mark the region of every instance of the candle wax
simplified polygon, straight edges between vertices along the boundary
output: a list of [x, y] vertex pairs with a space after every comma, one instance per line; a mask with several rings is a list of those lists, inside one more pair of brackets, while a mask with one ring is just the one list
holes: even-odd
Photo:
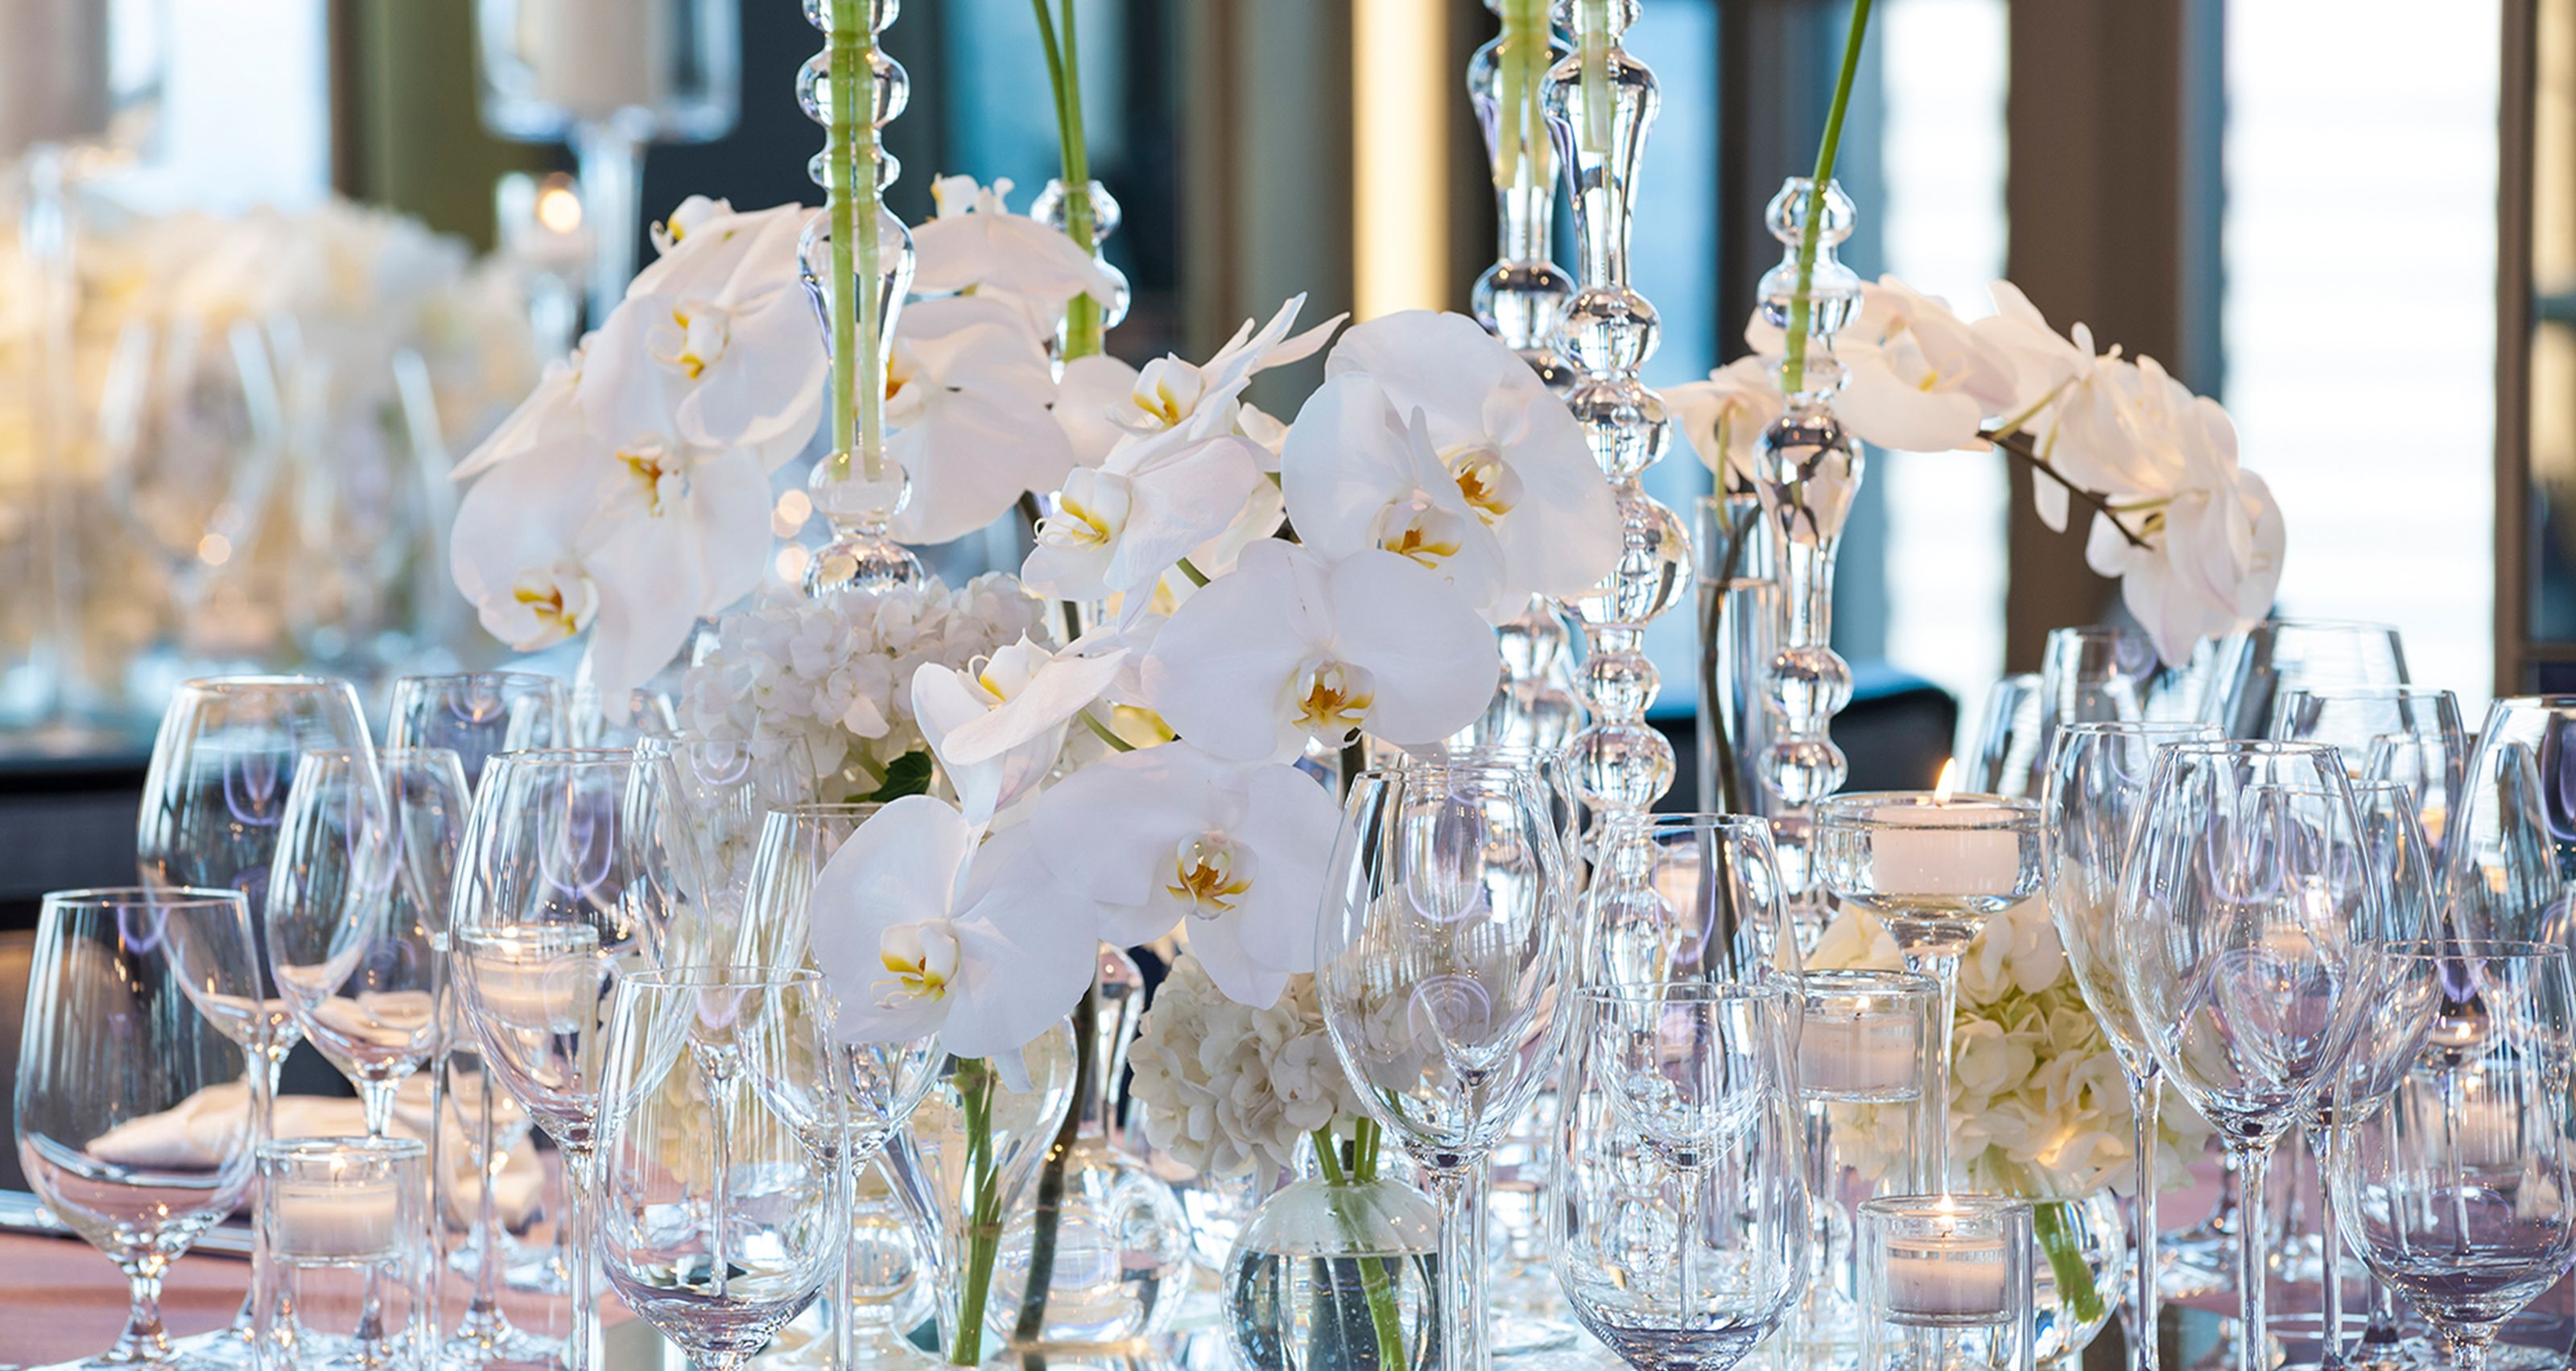
[[271, 1237], [279, 1256], [312, 1260], [354, 1260], [392, 1256], [398, 1245], [399, 1201], [394, 1180], [388, 1178], [334, 1182], [309, 1180], [281, 1182], [270, 1200], [276, 1225]]
[[1885, 1258], [1885, 1289], [1889, 1316], [1896, 1322], [1921, 1321], [1948, 1323], [2000, 1320], [2008, 1311], [2007, 1272], [2003, 1240], [1999, 1237], [1934, 1236], [1889, 1243]]
[[1810, 1007], [1805, 1016], [1797, 1053], [1800, 1091], [1815, 1097], [1853, 1101], [1888, 1101], [1917, 1098], [1921, 1091], [1917, 1077], [1920, 1016], [1907, 1009], [1839, 1014]]
[[1907, 828], [1878, 828], [1869, 834], [1872, 888], [1883, 896], [1992, 897], [2010, 895], [2018, 883], [2021, 838], [2013, 831], [1975, 826], [1996, 823], [2011, 812], [1991, 804], [1967, 801], [1940, 805], [1885, 807], [1874, 817], [1882, 823], [1903, 823]]

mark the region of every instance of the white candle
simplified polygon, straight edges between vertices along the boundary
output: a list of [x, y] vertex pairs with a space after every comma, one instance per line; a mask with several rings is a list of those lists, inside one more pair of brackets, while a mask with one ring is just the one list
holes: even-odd
[[2021, 836], [2006, 828], [1980, 828], [2008, 820], [2016, 813], [2011, 807], [1969, 799], [1922, 805], [1892, 805], [1879, 808], [1872, 817], [1880, 824], [1904, 826], [1875, 828], [1869, 836], [1873, 891], [1887, 897], [1997, 897], [2011, 894], [2018, 884]]
[[315, 1180], [281, 1182], [269, 1202], [273, 1206], [274, 1228], [270, 1236], [279, 1257], [321, 1261], [373, 1259], [391, 1256], [398, 1247], [399, 1198], [394, 1179], [389, 1177], [337, 1183]]
[[1843, 1012], [1817, 1008], [1811, 1003], [1804, 1017], [1797, 1056], [1800, 1089], [1809, 1095], [1832, 1100], [1886, 1102], [1919, 1097], [1918, 1062], [1920, 1015], [1907, 1008]]
[[537, 99], [571, 114], [577, 122], [601, 122], [628, 108], [653, 108], [667, 97], [667, 78], [675, 64], [675, 5], [629, 0], [522, 0], [520, 15], [522, 46], [534, 76]]
[[87, 142], [105, 135], [110, 121], [109, 66], [111, 7], [100, 0], [0, 0], [0, 101], [0, 164], [11, 161], [30, 144]]
[[577, 1033], [595, 1026], [601, 979], [597, 929], [584, 925], [565, 925], [519, 933], [467, 935], [462, 942], [467, 1008], [498, 1027], [520, 1033]]
[[1893, 1321], [1950, 1324], [1998, 1320], [2008, 1313], [2007, 1272], [2003, 1238], [1950, 1234], [1891, 1240], [1885, 1254], [1885, 1284], [1888, 1312]]

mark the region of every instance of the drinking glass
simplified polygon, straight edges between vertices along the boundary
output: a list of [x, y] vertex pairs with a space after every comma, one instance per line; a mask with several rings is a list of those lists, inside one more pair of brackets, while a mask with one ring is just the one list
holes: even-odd
[[448, 748], [456, 753], [469, 786], [478, 782], [487, 760], [499, 752], [561, 746], [568, 741], [567, 705], [563, 685], [554, 678], [530, 672], [490, 671], [400, 676], [394, 683], [386, 743], [388, 748]]
[[[838, 1129], [841, 1108], [825, 1033], [830, 1017], [819, 974], [809, 971], [684, 968], [638, 973], [617, 986], [602, 1058], [596, 1182], [599, 1192], [598, 1255], [614, 1288], [632, 1309], [685, 1350], [694, 1369], [730, 1371], [743, 1365], [820, 1292], [842, 1240], [835, 1164], [815, 1142]], [[710, 1089], [696, 1062], [707, 1057], [730, 1057], [743, 1067]]]
[[1815, 807], [1815, 858], [1823, 885], [1838, 899], [1861, 905], [1882, 921], [1904, 958], [1907, 971], [1932, 977], [1941, 989], [1936, 1029], [1917, 1157], [1933, 1192], [1950, 1189], [1949, 1083], [1959, 960], [1991, 916], [2037, 893], [2040, 887], [2040, 808], [2037, 801], [1993, 795], [1954, 795], [1944, 792], [1855, 793], [1827, 798]]
[[[230, 888], [241, 892], [252, 915], [254, 993], [236, 1000], [210, 1003], [210, 1012], [238, 1019], [239, 1034], [261, 1055], [261, 1069], [252, 1076], [254, 1143], [270, 1138], [278, 1072], [302, 1031], [271, 978], [264, 917], [270, 871], [299, 756], [307, 750], [342, 750], [372, 756], [372, 745], [355, 690], [346, 680], [302, 676], [242, 676], [195, 679], [177, 688], [161, 721], [138, 810], [137, 859], [141, 883], [152, 888]], [[192, 1352], [226, 1366], [248, 1366], [254, 1349], [254, 1308], [248, 1295], [231, 1326]]]
[[2569, 944], [2576, 931], [2576, 830], [2566, 797], [2576, 794], [2576, 697], [2505, 697], [2490, 706], [2458, 803], [2445, 824], [2446, 887], [2456, 936]]
[[444, 991], [449, 887], [466, 815], [465, 783], [456, 755], [442, 748], [381, 753], [371, 768], [360, 753], [309, 751], [300, 759], [281, 829], [265, 914], [271, 972], [306, 1038], [355, 1085], [365, 1108], [368, 1137], [386, 1136], [400, 1082], [435, 1057], [443, 1040], [439, 1001]]
[[[2036, 1350], [2033, 1211], [2029, 1202], [1995, 1195], [1880, 1196], [1862, 1203], [1858, 1223], [1860, 1305], [1864, 1336], [1860, 1366], [1872, 1371], [2031, 1371]], [[1965, 1336], [1984, 1344], [1961, 1349], [1955, 1340]]]
[[2263, 1235], [2263, 1185], [2272, 1147], [2336, 1073], [2380, 977], [2382, 892], [2369, 863], [2350, 786], [2336, 751], [2323, 744], [2193, 740], [2159, 747], [2123, 875], [2117, 933], [2130, 1007], [2165, 1076], [2214, 1124], [2237, 1159], [2245, 1221], [2241, 1228], [2242, 1371], [2264, 1371], [2266, 1328]]
[[1969, 755], [1964, 781], [1973, 789], [1998, 793], [2024, 793], [2030, 771], [2044, 760], [2047, 736], [2042, 720], [2044, 709], [2044, 682], [2039, 673], [2027, 672], [2001, 676], [1988, 691], [1980, 713], [1975, 748]]
[[2056, 628], [2047, 635], [2041, 673], [2005, 678], [1991, 695], [1980, 741], [1967, 781], [1972, 789], [2014, 796], [2036, 796], [2043, 787], [2052, 742], [2060, 729], [2078, 723], [2137, 721], [2146, 717], [2160, 664], [2151, 638], [2136, 629], [2114, 626]]
[[2323, 742], [2340, 748], [2348, 770], [2358, 770], [2373, 744], [2385, 739], [2428, 739], [2449, 756], [2458, 757], [2464, 752], [2464, 731], [2456, 697], [2451, 691], [2411, 686], [2367, 686], [2359, 687], [2298, 687], [2281, 690], [2271, 722], [2271, 736], [2285, 740]]
[[1599, 832], [1594, 874], [1581, 899], [1576, 973], [1583, 984], [1650, 984], [1670, 981], [1777, 982], [1793, 988], [1802, 969], [1801, 939], [1794, 925], [1768, 821], [1753, 815], [1665, 814], [1624, 817]]
[[1784, 985], [1682, 983], [1587, 987], [1577, 992], [1562, 1095], [1570, 1104], [1549, 1216], [1558, 1278], [1579, 1320], [1624, 1360], [1639, 1368], [1728, 1368], [1741, 1360], [1797, 1306], [1806, 1278], [1807, 1198], [1799, 1164], [1787, 1046], [1792, 991]]
[[2459, 1369], [2485, 1368], [2497, 1327], [2564, 1276], [2576, 1257], [2576, 1141], [2569, 1136], [2567, 1085], [2571, 1073], [2570, 1036], [2576, 1025], [2566, 947], [2470, 939], [2399, 957], [2400, 975], [2430, 981], [2445, 1002], [2483, 1006], [2476, 1051], [2464, 1052], [2435, 1032], [2410, 1056], [2384, 1106], [2345, 1122], [2346, 1143], [2331, 1181], [2339, 1206], [2353, 1217], [2355, 1246], [2378, 1279], [2401, 1290], [2441, 1333]]
[[682, 820], [648, 766], [629, 749], [563, 749], [503, 753], [488, 764], [459, 852], [452, 907], [455, 980], [490, 1072], [557, 1144], [564, 1162], [571, 1310], [564, 1361], [574, 1371], [590, 1366], [595, 1264], [591, 1214], [600, 1107], [601, 1032], [607, 1000], [622, 975], [645, 969], [665, 942], [662, 930], [691, 908], [700, 887], [694, 843], [677, 830]]
[[2216, 726], [2202, 723], [2126, 721], [2074, 723], [2060, 730], [2052, 747], [2042, 792], [2043, 832], [2041, 864], [2052, 916], [2080, 992], [2102, 1028], [2129, 1090], [2134, 1124], [2136, 1285], [2133, 1311], [2139, 1371], [2156, 1371], [2159, 1353], [2156, 1337], [2159, 1283], [2154, 1166], [2162, 1090], [2161, 1071], [2130, 1007], [2121, 967], [2119, 888], [2127, 868], [2128, 844], [2157, 748], [2165, 743], [2219, 738]]
[[2296, 689], [2323, 691], [2405, 686], [2409, 681], [2400, 635], [2394, 627], [2371, 622], [2272, 618], [2262, 622], [2223, 645], [2201, 718], [2218, 725], [2230, 739], [2271, 738], [2285, 692]]
[[[740, 916], [767, 818], [771, 812], [816, 799], [817, 777], [810, 749], [799, 739], [731, 740], [684, 732], [670, 737], [647, 737], [635, 743], [640, 756], [664, 766], [688, 818], [686, 827], [698, 836], [719, 922], [728, 933]], [[730, 945], [722, 934], [711, 946]]]
[[114, 513], [166, 569], [185, 641], [185, 619], [237, 550], [248, 551], [258, 536], [280, 468], [284, 437], [280, 397], [266, 344], [256, 324], [243, 318], [225, 326], [183, 316], [162, 324], [136, 318], [120, 332], [101, 381], [98, 412], [102, 489]]
[[[434, 1251], [428, 1242], [431, 1191], [428, 1147], [416, 1138], [300, 1138], [263, 1144], [258, 1153], [261, 1194], [256, 1217], [263, 1238], [253, 1280], [275, 1294], [264, 1302], [264, 1371], [431, 1371], [427, 1354], [435, 1328]], [[317, 1328], [316, 1313], [332, 1304], [350, 1314], [346, 1330]], [[351, 1272], [358, 1275], [356, 1301], [347, 1299]]]
[[125, 1328], [111, 1349], [82, 1366], [167, 1365], [177, 1360], [159, 1314], [160, 1283], [166, 1268], [245, 1197], [255, 1161], [250, 1099], [261, 1067], [238, 1013], [221, 1023], [203, 1011], [209, 998], [248, 1003], [258, 992], [252, 933], [243, 899], [237, 891], [174, 888], [55, 892], [43, 900], [29, 980], [12, 1107], [20, 1168], [46, 1207], [117, 1264], [130, 1282], [130, 1308]]
[[[1836, 1284], [1849, 1256], [1851, 1220], [1836, 1194], [1831, 1112], [1835, 1105], [1907, 1106], [1918, 1112], [1926, 1108], [1922, 1085], [1929, 1073], [1928, 1052], [1937, 1035], [1931, 1021], [1938, 1004], [1938, 987], [1929, 977], [1867, 968], [1806, 971], [1798, 983], [1801, 1012], [1793, 1076], [1805, 1124], [1805, 1177], [1811, 1208], [1808, 1288], [1798, 1316], [1798, 1342], [1820, 1349], [1849, 1333], [1857, 1312]], [[1908, 1174], [1920, 1173], [1920, 1158], [1907, 1157]]]
[[1528, 1106], [1555, 1057], [1565, 1023], [1557, 1011], [1570, 966], [1564, 930], [1570, 919], [1556, 822], [1541, 779], [1525, 768], [1426, 765], [1362, 772], [1351, 788], [1326, 880], [1316, 976], [1321, 1010], [1333, 1047], [1371, 1116], [1402, 1143], [1438, 1196], [1442, 1213], [1439, 1326], [1444, 1365], [1474, 1371], [1486, 1367], [1482, 1195], [1470, 1193], [1481, 1164], [1512, 1120]]

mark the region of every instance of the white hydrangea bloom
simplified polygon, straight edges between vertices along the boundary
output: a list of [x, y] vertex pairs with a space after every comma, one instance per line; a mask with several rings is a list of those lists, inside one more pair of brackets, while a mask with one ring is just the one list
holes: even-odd
[[1228, 1000], [1194, 959], [1183, 955], [1157, 991], [1130, 1053], [1133, 1097], [1144, 1106], [1146, 1131], [1153, 1143], [1205, 1175], [1289, 1169], [1301, 1140], [1318, 1128], [1330, 1127], [1344, 1133], [1363, 1115], [1326, 1034], [1311, 975], [1294, 976], [1275, 1006], [1252, 1009]]

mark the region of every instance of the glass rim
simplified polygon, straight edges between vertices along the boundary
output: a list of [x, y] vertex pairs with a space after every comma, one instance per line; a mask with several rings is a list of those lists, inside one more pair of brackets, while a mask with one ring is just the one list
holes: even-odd
[[265, 691], [355, 691], [354, 683], [345, 678], [302, 674], [283, 673], [279, 674], [250, 674], [196, 677], [181, 682], [174, 693], [191, 693], [218, 695]]
[[39, 898], [41, 908], [101, 909], [145, 905], [166, 909], [200, 908], [228, 904], [247, 911], [247, 897], [237, 889], [222, 887], [175, 886], [159, 887], [139, 886], [80, 887], [46, 892]]
[[2166, 745], [2159, 750], [2184, 755], [2206, 757], [2235, 756], [2326, 759], [2336, 756], [2340, 752], [2335, 744], [2303, 740], [2253, 739], [2222, 737], [2184, 740]]
[[638, 759], [635, 749], [630, 747], [552, 747], [506, 750], [492, 754], [486, 761], [486, 784], [492, 767], [507, 764], [514, 766], [629, 765]]
[[1717, 811], [1683, 811], [1655, 812], [1613, 813], [1605, 817], [1605, 829], [1641, 831], [1651, 838], [1666, 833], [1706, 830], [1732, 832], [1757, 832], [1767, 840], [1772, 834], [1771, 821], [1763, 816]]
[[1959, 1215], [1981, 1218], [2008, 1216], [2016, 1212], [2026, 1215], [2032, 1211], [2032, 1201], [2008, 1196], [1973, 1193], [1943, 1193], [1939, 1194], [1897, 1194], [1876, 1196], [1861, 1201], [1856, 1208], [1857, 1214], [1902, 1220], [1937, 1218]]
[[1685, 980], [1624, 983], [1606, 983], [1576, 987], [1574, 994], [1579, 1003], [1603, 1004], [1690, 1003], [1720, 1003], [1738, 1001], [1786, 1001], [1790, 992], [1786, 985], [1729, 981]]
[[2442, 937], [2392, 940], [2385, 944], [2385, 955], [2401, 960], [2422, 961], [2493, 959], [2545, 960], [2566, 957], [2570, 951], [2565, 944], [2535, 940], [2499, 938]]
[[2137, 719], [2133, 720], [2094, 720], [2058, 724], [2059, 734], [2081, 734], [2087, 736], [2148, 736], [2165, 733], [2180, 734], [2183, 740], [2224, 738], [2220, 725], [2202, 720], [2158, 719]]
[[2272, 616], [2259, 621], [2253, 628], [2246, 631], [2248, 635], [2267, 629], [2289, 628], [2312, 629], [2339, 629], [2358, 628], [2395, 635], [2398, 631], [2397, 626], [2386, 622], [2346, 617]]
[[798, 816], [803, 815], [834, 816], [862, 811], [876, 811], [884, 809], [890, 801], [860, 800], [802, 800], [783, 805], [768, 806], [768, 813], [772, 815]]
[[370, 1137], [362, 1135], [339, 1135], [270, 1139], [259, 1144], [256, 1153], [259, 1161], [316, 1160], [338, 1158], [354, 1155], [370, 1159], [399, 1162], [417, 1158], [425, 1163], [428, 1155], [426, 1142], [420, 1139], [393, 1135]]
[[1938, 982], [1931, 976], [1897, 969], [1852, 967], [1802, 970], [1797, 979], [1800, 995], [1811, 998], [1820, 991], [1825, 994], [1877, 994], [1912, 997], [1938, 995]]
[[2501, 695], [2493, 698], [2490, 705], [2491, 711], [2514, 707], [2561, 712], [2576, 712], [2576, 694], [2556, 693], [2549, 694]]
[[2367, 684], [2350, 686], [2292, 687], [2280, 691], [2280, 698], [2285, 701], [2298, 698], [2321, 700], [2404, 700], [2409, 699], [2448, 700], [2456, 704], [2458, 697], [2457, 692], [2448, 688], [2407, 684]]
[[2043, 640], [2068, 639], [2086, 641], [2118, 641], [2124, 639], [2152, 645], [2152, 637], [2142, 630], [2127, 625], [2095, 623], [2079, 625], [2065, 625], [2050, 629]]
[[[1441, 744], [1421, 745], [1443, 749], [1439, 755], [1427, 756], [1400, 747], [1395, 750], [1396, 760], [1389, 769], [1430, 766], [1439, 767], [1476, 764], [1475, 759], [1482, 757], [1513, 759], [1524, 758], [1539, 762], [1563, 762], [1571, 752], [1571, 746], [1563, 744], [1551, 747], [1520, 743], [1481, 743], [1454, 748]], [[1492, 765], [1511, 765], [1505, 761], [1496, 761]]]
[[392, 685], [397, 689], [408, 683], [439, 684], [491, 681], [548, 685], [561, 688], [564, 683], [558, 678], [538, 672], [505, 668], [480, 671], [405, 674], [394, 678]]
[[462, 759], [457, 749], [450, 747], [419, 745], [410, 745], [401, 747], [386, 747], [375, 750], [379, 762], [409, 762], [426, 760], [434, 762], [442, 758]]
[[646, 988], [672, 990], [768, 987], [780, 988], [823, 984], [822, 972], [810, 967], [707, 965], [659, 967], [622, 974], [619, 985], [634, 985]]
[[[2007, 832], [2040, 827], [2044, 811], [2038, 800], [1976, 792], [1954, 792], [1943, 798], [1930, 791], [1873, 791], [1837, 794], [1818, 801], [1813, 810], [1816, 824], [1859, 830], [1972, 832]], [[1954, 816], [1953, 821], [1931, 824], [1910, 821], [1905, 814], [1946, 813]], [[1899, 811], [1899, 817], [1883, 817], [1887, 810]], [[1960, 821], [1961, 814], [1978, 816]]]

